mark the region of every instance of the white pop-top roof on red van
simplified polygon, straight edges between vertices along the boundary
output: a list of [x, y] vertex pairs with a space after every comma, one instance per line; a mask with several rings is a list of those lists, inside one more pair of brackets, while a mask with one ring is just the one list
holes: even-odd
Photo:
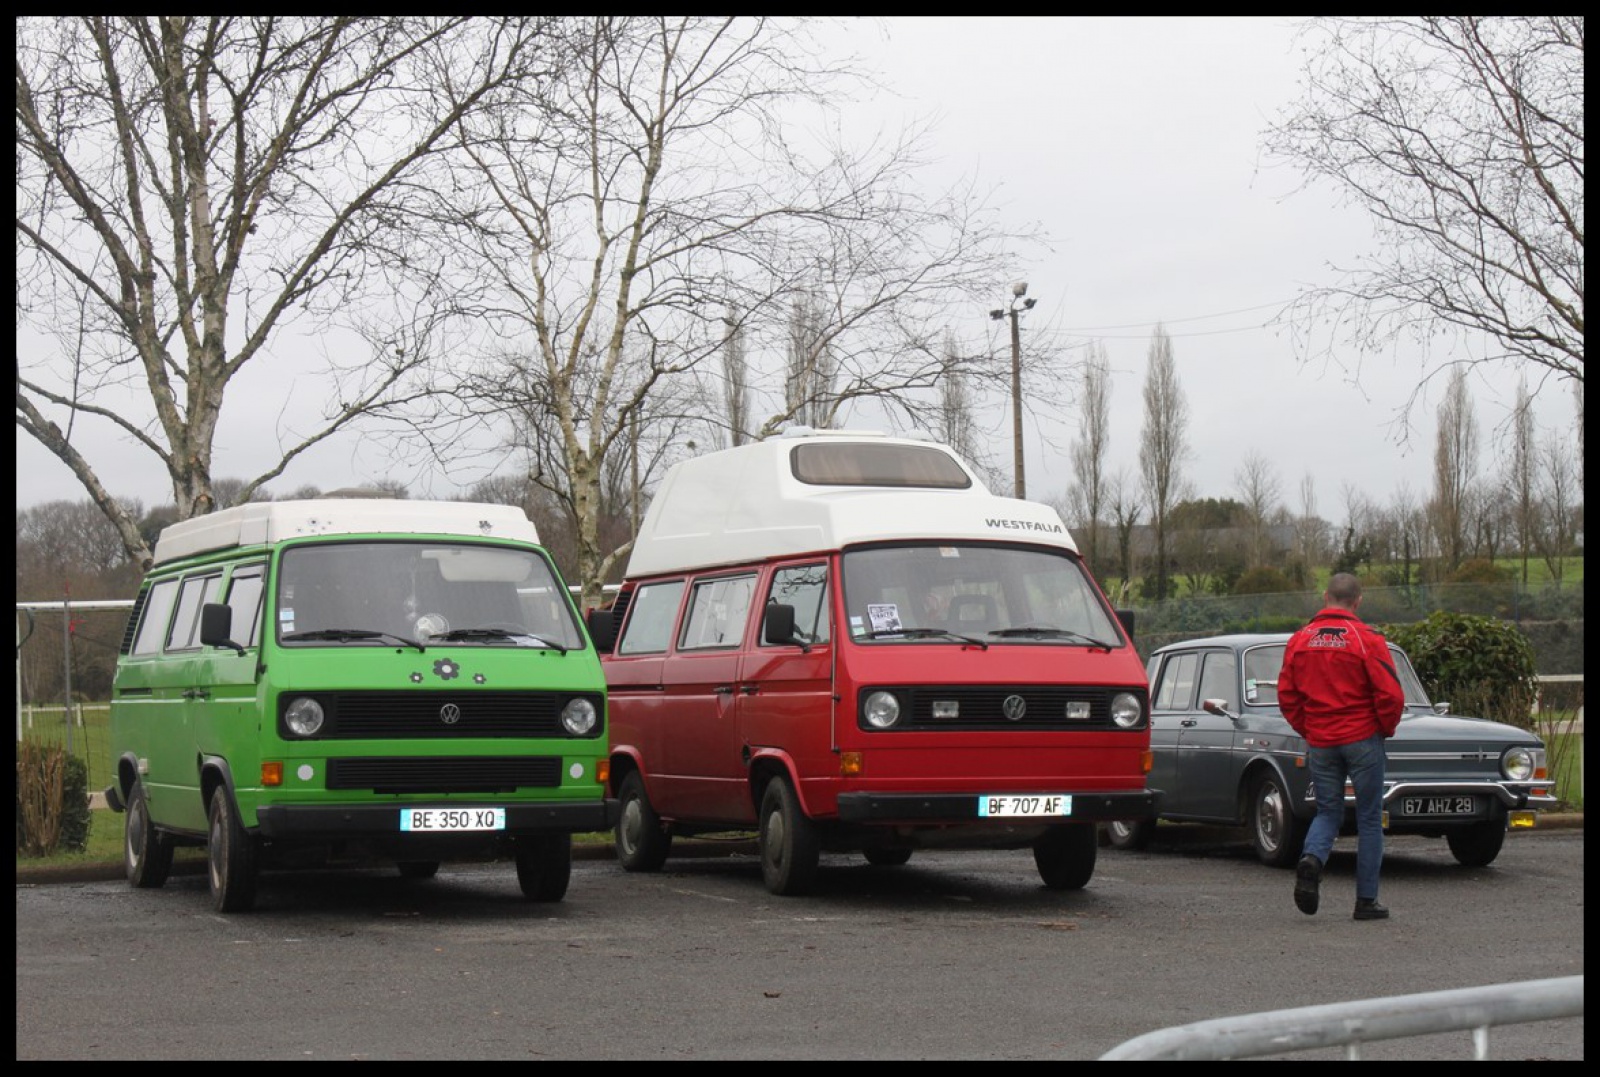
[[363, 498], [327, 498], [319, 499], [248, 503], [170, 525], [162, 531], [153, 553], [156, 564], [240, 546], [271, 544], [292, 538], [344, 534], [430, 534], [500, 538], [535, 543], [539, 542], [536, 528], [519, 507], [496, 504]]
[[1044, 504], [992, 495], [973, 470], [948, 447], [928, 440], [893, 437], [871, 432], [803, 430], [683, 461], [670, 470], [645, 514], [626, 572], [630, 578], [828, 550], [878, 540], [1021, 541], [1077, 550], [1057, 511]]

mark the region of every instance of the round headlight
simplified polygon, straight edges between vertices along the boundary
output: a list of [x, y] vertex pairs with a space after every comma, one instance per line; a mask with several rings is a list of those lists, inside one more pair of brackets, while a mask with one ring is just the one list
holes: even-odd
[[898, 698], [892, 693], [885, 691], [874, 691], [866, 698], [863, 708], [863, 715], [868, 725], [877, 729], [887, 729], [895, 725], [900, 715], [900, 704]]
[[1535, 772], [1535, 760], [1533, 751], [1526, 747], [1513, 747], [1502, 756], [1501, 767], [1503, 774], [1509, 779], [1517, 781], [1529, 780]]
[[1110, 712], [1112, 720], [1118, 728], [1131, 729], [1141, 726], [1143, 718], [1143, 709], [1137, 696], [1126, 692], [1117, 694], [1112, 700]]
[[325, 715], [322, 705], [315, 699], [308, 697], [298, 697], [291, 701], [285, 710], [285, 723], [289, 731], [298, 737], [310, 737], [316, 735], [323, 726]]
[[561, 721], [564, 728], [571, 734], [577, 736], [586, 735], [594, 729], [598, 721], [598, 715], [593, 703], [587, 699], [579, 697], [569, 700], [561, 712]]

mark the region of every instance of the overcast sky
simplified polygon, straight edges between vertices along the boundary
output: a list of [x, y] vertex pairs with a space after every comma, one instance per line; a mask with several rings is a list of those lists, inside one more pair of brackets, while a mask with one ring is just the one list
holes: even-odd
[[[1429, 490], [1436, 389], [1414, 413], [1412, 437], [1400, 441], [1395, 420], [1425, 371], [1415, 354], [1365, 363], [1355, 384], [1343, 370], [1299, 364], [1283, 332], [1266, 324], [1302, 287], [1333, 280], [1330, 264], [1349, 265], [1367, 246], [1370, 230], [1362, 214], [1339, 208], [1331, 189], [1294, 193], [1299, 176], [1261, 153], [1261, 131], [1295, 95], [1301, 63], [1291, 21], [1278, 19], [961, 17], [896, 19], [853, 25], [838, 38], [892, 89], [850, 115], [863, 131], [931, 121], [934, 187], [973, 176], [1015, 226], [1036, 221], [1050, 237], [1050, 249], [1017, 270], [1038, 305], [1023, 316], [1024, 355], [1036, 335], [1070, 351], [1093, 339], [1103, 342], [1113, 369], [1111, 469], [1136, 470], [1146, 356], [1156, 322], [1169, 332], [1190, 418], [1185, 475], [1196, 497], [1236, 497], [1235, 475], [1248, 452], [1260, 452], [1277, 467], [1283, 498], [1297, 509], [1301, 479], [1313, 476], [1319, 515], [1339, 523], [1346, 484], [1385, 504], [1402, 482], [1420, 497]], [[1065, 493], [1077, 415], [1055, 387], [1024, 386], [1031, 410], [1025, 441], [1028, 497], [1053, 500]], [[257, 376], [224, 412], [214, 475], [252, 476], [269, 452], [283, 387]], [[271, 487], [282, 493], [309, 482], [327, 490], [389, 477], [382, 448], [348, 441], [310, 453]], [[109, 490], [154, 505], [172, 500], [165, 477], [148, 454], [104, 449], [90, 454]], [[69, 471], [18, 430], [17, 505], [86, 496]], [[1494, 434], [1516, 389], [1515, 372], [1473, 378], [1485, 471], [1495, 468]], [[1536, 406], [1541, 430], [1571, 429], [1575, 411], [1569, 391], [1545, 387]], [[986, 310], [1008, 304], [1011, 281], [996, 281], [994, 302], [972, 312], [972, 337], [1010, 351]], [[1010, 406], [1000, 399], [986, 424], [994, 441], [991, 457], [1010, 476]], [[421, 481], [411, 486], [414, 496], [454, 496], [456, 489]], [[316, 385], [300, 385], [302, 400], [315, 400]]]

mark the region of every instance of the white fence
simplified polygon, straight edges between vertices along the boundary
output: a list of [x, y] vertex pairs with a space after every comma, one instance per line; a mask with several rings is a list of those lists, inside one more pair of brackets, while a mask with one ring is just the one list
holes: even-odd
[[1492, 1027], [1584, 1015], [1582, 975], [1248, 1014], [1162, 1029], [1129, 1040], [1102, 1055], [1099, 1060], [1234, 1060], [1329, 1047], [1345, 1047], [1347, 1060], [1359, 1060], [1362, 1043], [1459, 1031], [1471, 1031], [1474, 1061], [1489, 1059], [1489, 1031]]

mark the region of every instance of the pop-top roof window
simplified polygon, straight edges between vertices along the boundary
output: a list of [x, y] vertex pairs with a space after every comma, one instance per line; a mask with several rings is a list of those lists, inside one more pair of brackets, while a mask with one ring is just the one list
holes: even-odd
[[796, 444], [791, 455], [791, 469], [799, 482], [815, 485], [851, 485], [914, 488], [965, 489], [972, 485], [971, 478], [951, 455], [939, 448], [930, 446], [857, 442]]

